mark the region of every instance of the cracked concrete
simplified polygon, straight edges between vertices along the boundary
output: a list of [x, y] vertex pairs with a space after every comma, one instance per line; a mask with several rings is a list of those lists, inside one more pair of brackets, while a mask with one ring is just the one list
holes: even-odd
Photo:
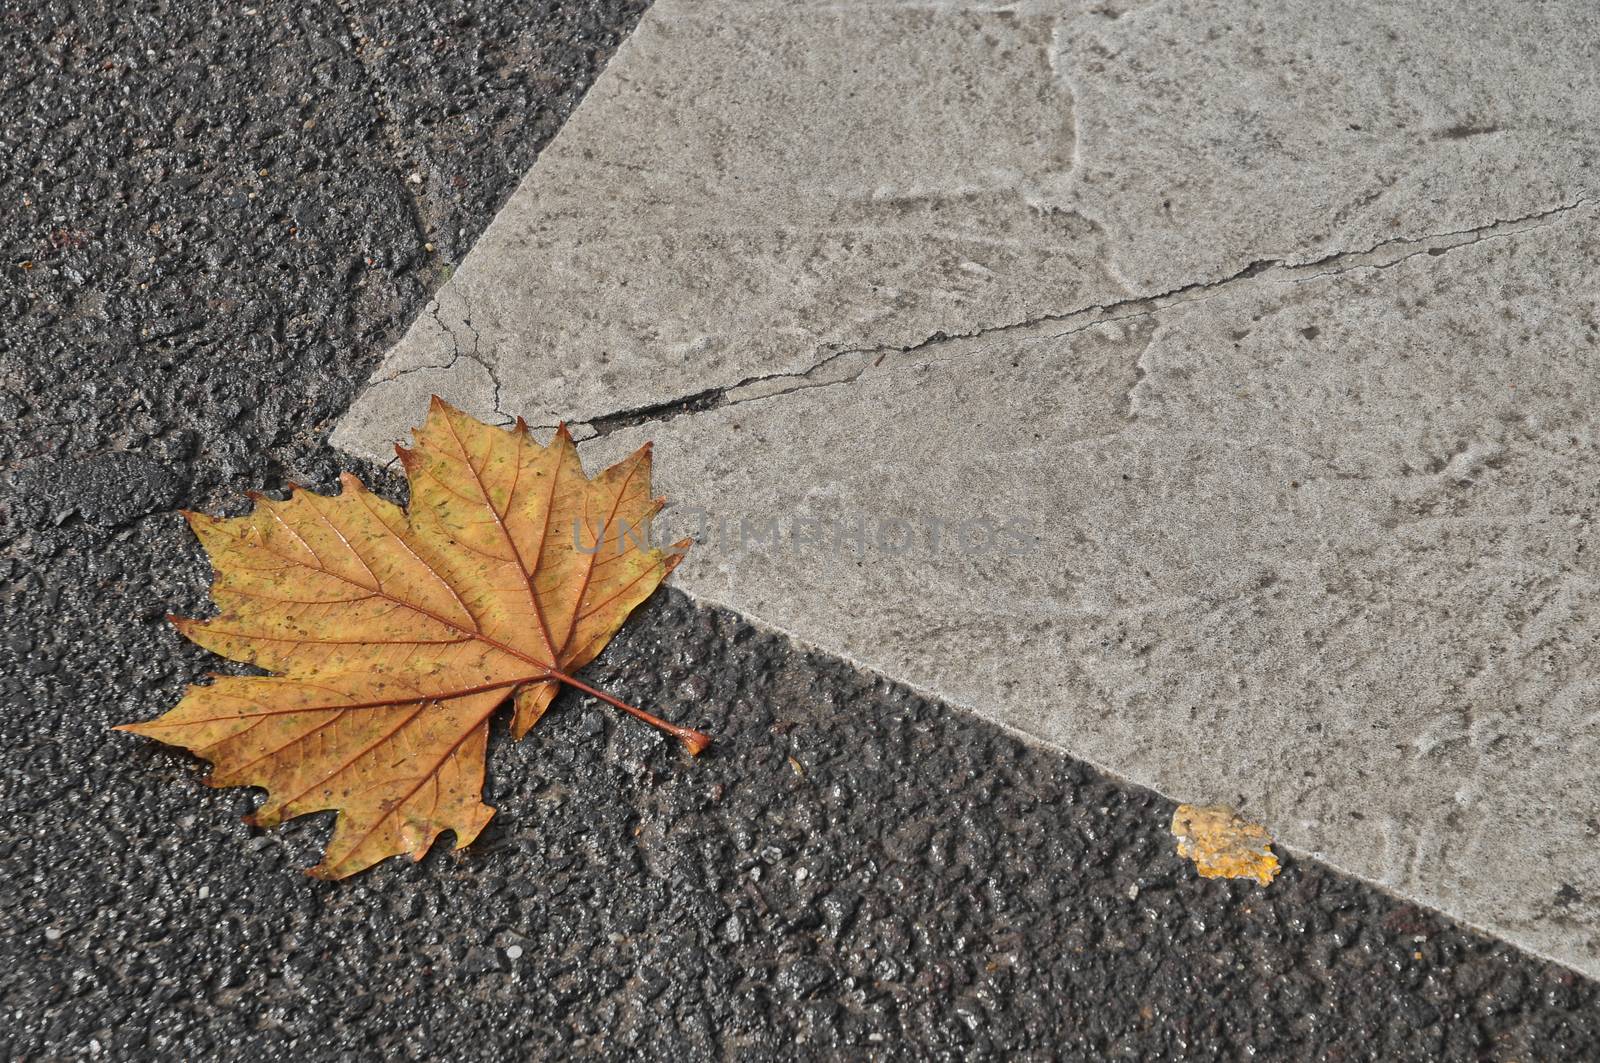
[[[1296, 266], [1277, 261], [1255, 261], [1235, 275], [1219, 281], [1186, 284], [1160, 295], [1127, 299], [1059, 315], [1048, 315], [1011, 325], [996, 326], [954, 336], [939, 332], [911, 346], [845, 350], [832, 353], [802, 372], [759, 375], [742, 380], [729, 387], [708, 389], [637, 409], [620, 411], [568, 426], [575, 438], [587, 440], [629, 427], [817, 387], [853, 383], [871, 368], [940, 346], [1001, 333], [1030, 334], [1047, 324], [1071, 327], [1050, 333], [1055, 339], [1098, 325], [1140, 317], [1266, 276], [1269, 281], [1286, 275], [1299, 280], [1313, 280], [1359, 269], [1385, 270], [1418, 255], [1440, 256], [1477, 242], [1531, 231], [1588, 202], [1586, 198], [1525, 217], [1494, 222], [1475, 228], [1415, 239], [1399, 238], [1360, 252], [1342, 252]], [[499, 406], [497, 389], [493, 418], [505, 424], [512, 420]], [[539, 430], [555, 429], [555, 424], [533, 426]]]
[[1187, 801], [1240, 803], [1288, 844], [1594, 975], [1600, 963], [1600, 787], [1594, 782], [1596, 590], [1593, 556], [1597, 287], [1595, 135], [1565, 118], [1600, 104], [1594, 11], [1580, 4], [1323, 8], [1307, 5], [659, 2], [334, 433], [337, 446], [385, 461], [435, 393], [487, 419], [575, 423], [591, 463], [653, 438], [672, 533], [699, 532], [679, 586]]

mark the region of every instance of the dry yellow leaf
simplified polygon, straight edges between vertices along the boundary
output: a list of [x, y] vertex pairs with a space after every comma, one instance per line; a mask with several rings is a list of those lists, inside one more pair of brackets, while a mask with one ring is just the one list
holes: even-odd
[[213, 562], [215, 618], [171, 620], [185, 636], [212, 651], [273, 673], [264, 677], [212, 677], [159, 719], [119, 728], [191, 750], [214, 764], [210, 786], [262, 786], [269, 795], [249, 821], [264, 827], [320, 809], [339, 812], [324, 858], [310, 874], [339, 879], [401, 852], [420, 859], [444, 830], [454, 831], [457, 849], [471, 843], [495, 812], [482, 799], [489, 718], [509, 697], [513, 702], [512, 733], [520, 739], [544, 712], [562, 683], [577, 687], [669, 732], [697, 754], [710, 742], [704, 734], [666, 723], [574, 678], [675, 566], [689, 542], [675, 543], [671, 553], [646, 547], [641, 530], [663, 503], [651, 497], [649, 445], [590, 480], [564, 427], [544, 447], [520, 421], [512, 431], [484, 424], [436, 399], [411, 451], [397, 447], [411, 488], [407, 511], [377, 497], [347, 473], [337, 497], [296, 490], [282, 503], [257, 496], [253, 513], [232, 520], [185, 514]]
[[1264, 886], [1269, 885], [1280, 870], [1278, 859], [1271, 851], [1272, 838], [1263, 826], [1242, 819], [1232, 808], [1224, 805], [1210, 806], [1179, 805], [1174, 814], [1170, 830], [1177, 839], [1177, 855], [1193, 861], [1199, 874], [1207, 878], [1252, 878]]

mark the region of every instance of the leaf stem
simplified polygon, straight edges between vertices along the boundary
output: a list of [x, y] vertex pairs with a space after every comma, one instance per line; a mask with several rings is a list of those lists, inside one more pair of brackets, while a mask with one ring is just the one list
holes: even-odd
[[626, 703], [604, 692], [565, 673], [553, 669], [548, 673], [550, 677], [597, 698], [674, 737], [683, 743], [691, 755], [698, 756], [712, 743], [711, 736], [692, 729], [672, 724], [646, 711]]

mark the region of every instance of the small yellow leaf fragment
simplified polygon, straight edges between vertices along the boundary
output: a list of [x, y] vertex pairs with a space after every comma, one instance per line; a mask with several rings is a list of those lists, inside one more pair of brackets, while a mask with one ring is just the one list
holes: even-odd
[[1177, 840], [1177, 855], [1193, 861], [1199, 874], [1207, 878], [1253, 878], [1262, 886], [1270, 885], [1280, 869], [1278, 858], [1271, 851], [1272, 838], [1263, 826], [1243, 819], [1227, 805], [1206, 806], [1181, 805], [1175, 810], [1170, 829]]

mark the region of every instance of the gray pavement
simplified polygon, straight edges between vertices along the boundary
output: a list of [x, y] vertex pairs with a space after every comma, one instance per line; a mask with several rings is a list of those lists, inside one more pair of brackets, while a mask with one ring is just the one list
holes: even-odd
[[[0, 196], [9, 328], [0, 351], [0, 572], [7, 619], [0, 655], [0, 973], [0, 1056], [10, 1059], [779, 1058], [1588, 1058], [1600, 1052], [1595, 983], [1309, 860], [1292, 859], [1271, 889], [1201, 880], [1172, 850], [1167, 799], [670, 589], [647, 605], [585, 677], [719, 736], [720, 746], [697, 762], [589, 700], [564, 696], [525, 743], [493, 736], [487, 796], [502, 812], [470, 850], [387, 864], [344, 884], [306, 879], [329, 824], [316, 816], [264, 833], [239, 822], [257, 796], [205, 788], [202, 763], [107, 727], [157, 713], [222, 663], [179, 639], [161, 616], [203, 610], [209, 572], [175, 507], [238, 513], [248, 491], [298, 481], [326, 491], [350, 468], [398, 498], [399, 482], [325, 444], [332, 422], [489, 219], [640, 13], [638, 4], [254, 7], [37, 4], [6, 14], [9, 111], [0, 124]], [[623, 416], [602, 424], [608, 446], [629, 429]]]
[[[1334, 13], [1324, 5], [762, 4], [662, 0], [340, 424], [334, 444], [383, 461], [436, 392], [486, 417], [581, 421], [595, 462], [656, 439], [660, 487], [680, 507], [671, 531], [704, 541], [676, 576], [681, 588], [1188, 802], [1237, 802], [1289, 845], [1593, 975], [1600, 970], [1600, 798], [1596, 719], [1595, 409], [1600, 397], [1597, 135], [1565, 117], [1600, 105], [1599, 25], [1589, 4], [1368, 7]], [[864, 521], [866, 542], [839, 539]]]

